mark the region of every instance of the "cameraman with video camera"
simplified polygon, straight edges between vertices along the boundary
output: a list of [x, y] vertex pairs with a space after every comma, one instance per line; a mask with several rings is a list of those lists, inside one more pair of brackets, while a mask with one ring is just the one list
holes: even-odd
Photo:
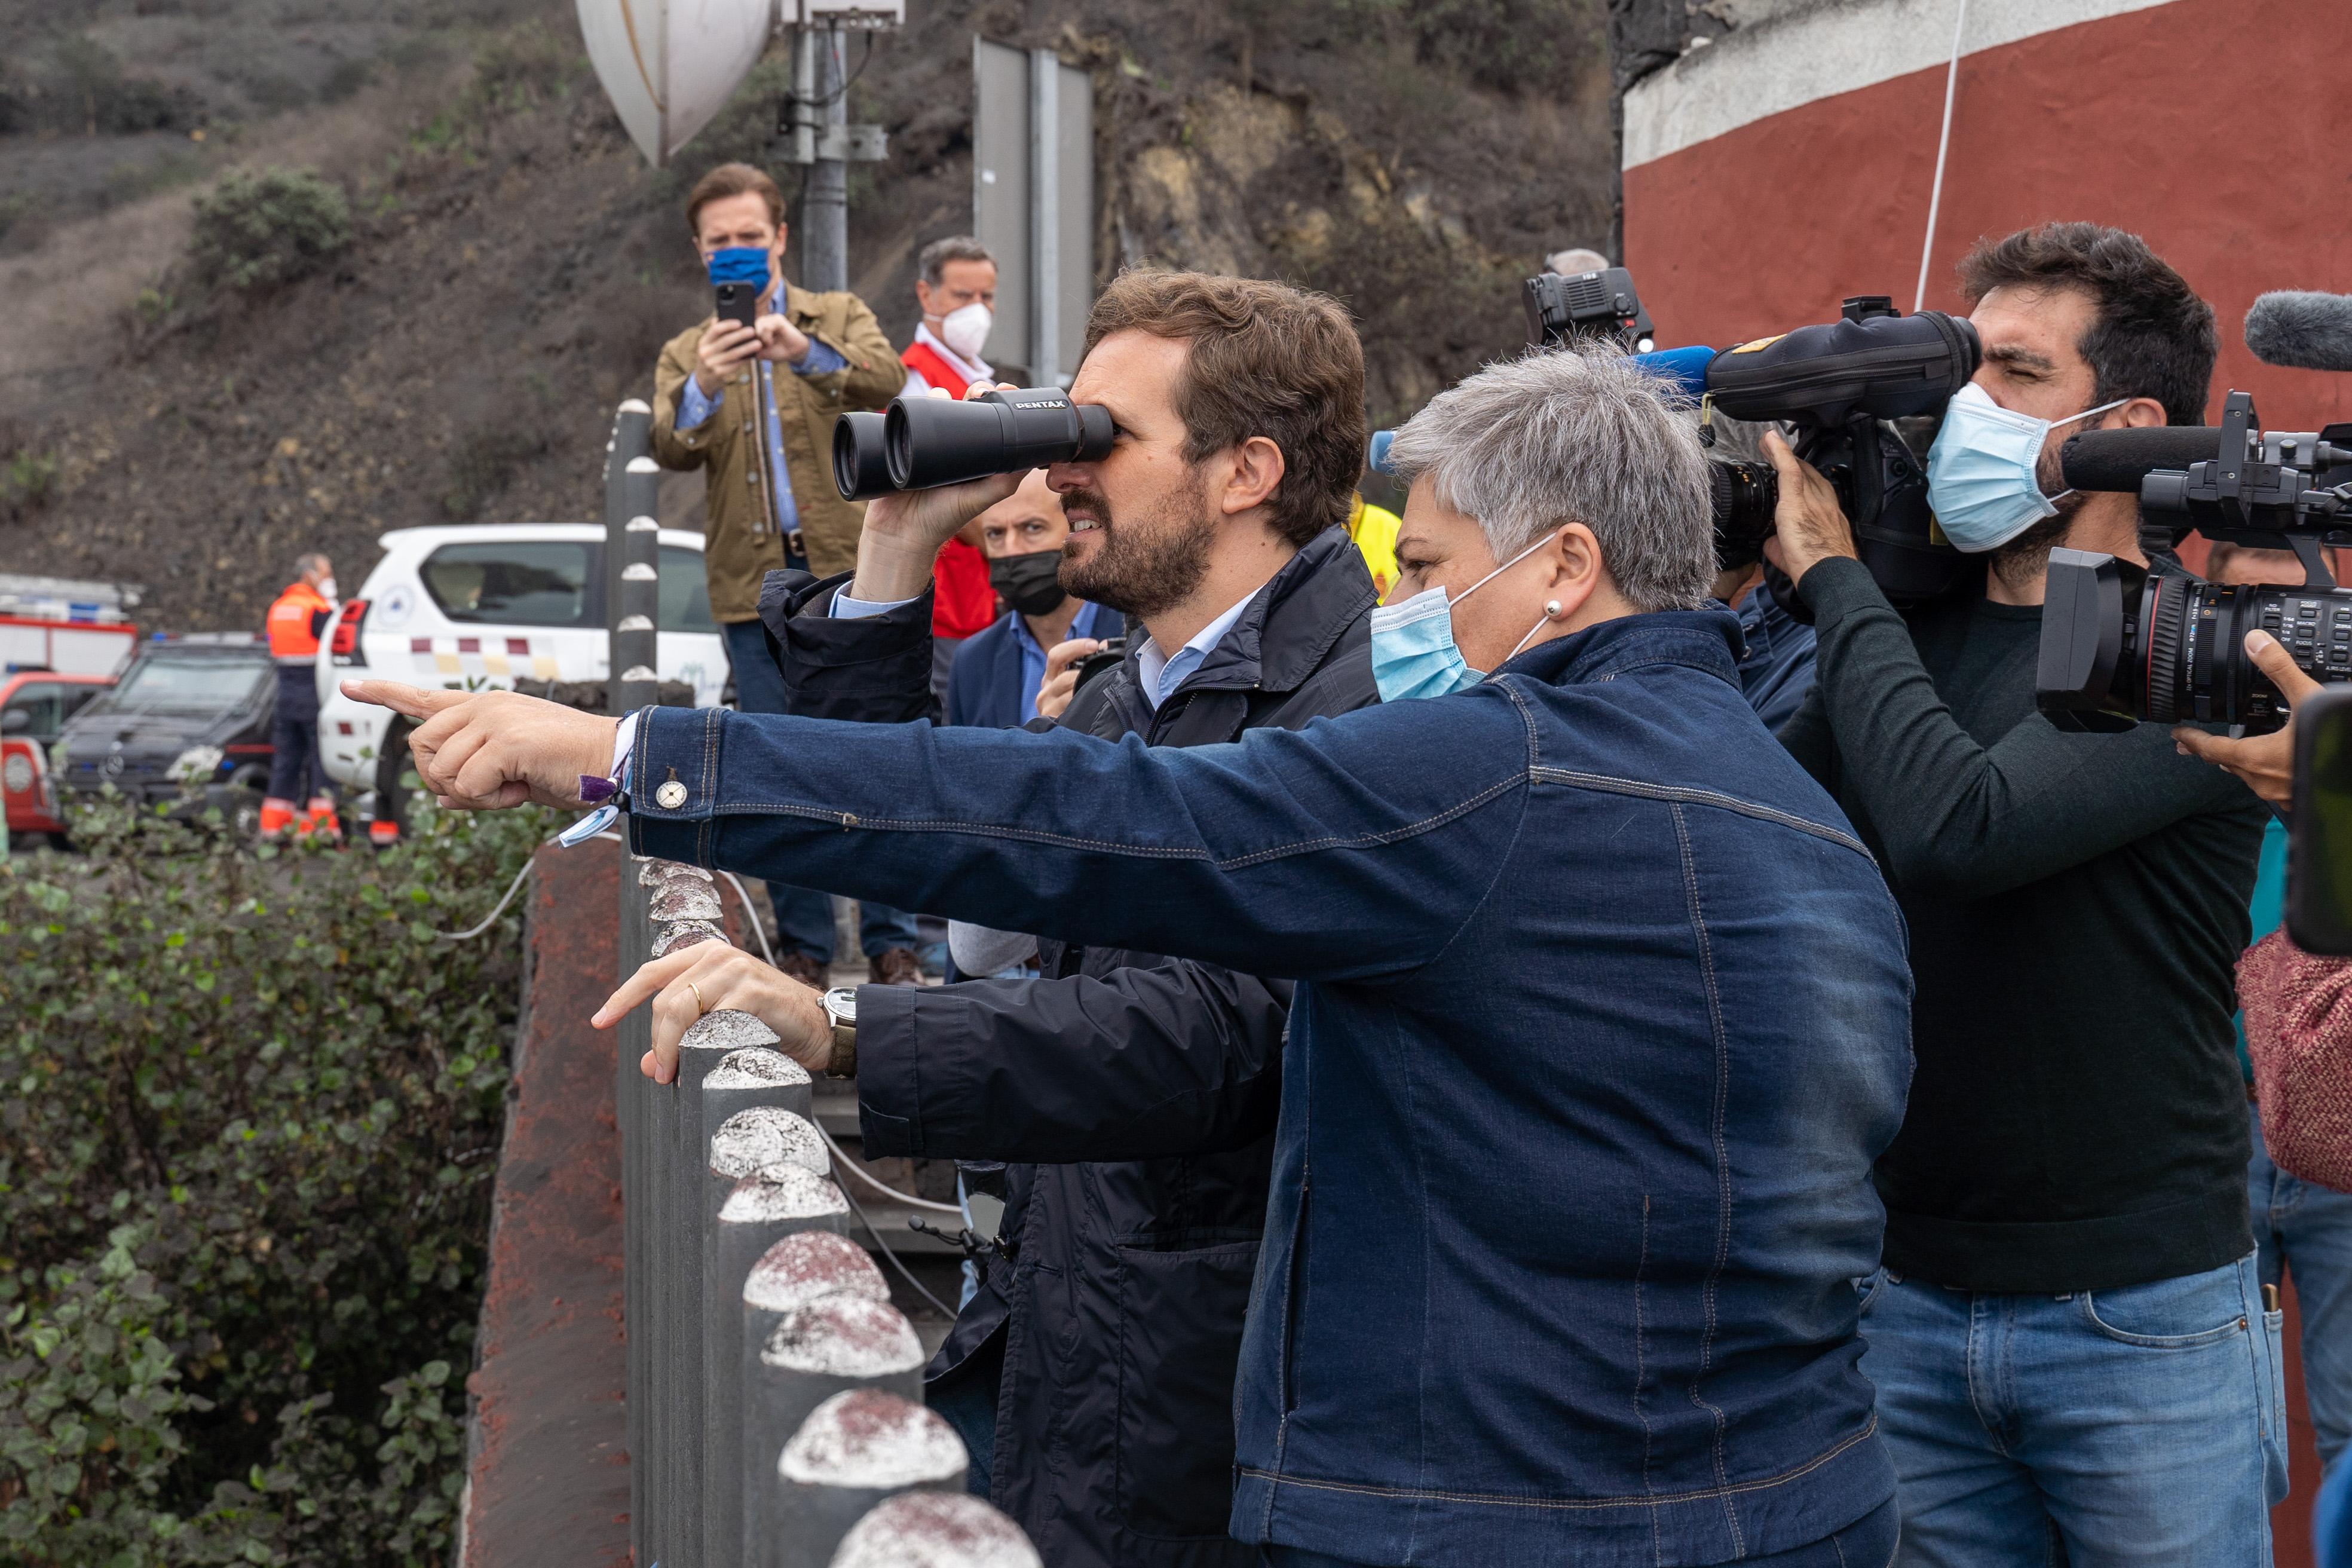
[[2181, 757], [2159, 724], [2108, 734], [2063, 734], [2035, 710], [2035, 670], [2048, 552], [2057, 544], [2139, 558], [2133, 497], [2061, 493], [2057, 447], [2076, 429], [2199, 423], [2216, 352], [2211, 310], [2137, 237], [2087, 223], [2049, 224], [1978, 246], [1959, 268], [1984, 355], [1972, 383], [1952, 400], [1928, 462], [1929, 496], [1945, 536], [1988, 561], [1981, 587], [1895, 610], [1862, 563], [1833, 490], [1775, 436], [1766, 440], [1781, 481], [1772, 554], [1818, 625], [1817, 685], [1780, 739], [1834, 795], [1876, 852], [1911, 930], [1916, 1070], [1903, 1131], [1876, 1166], [1888, 1216], [1883, 1268], [1862, 1283], [1869, 1374], [1901, 1479], [1905, 1563], [2045, 1563], [2059, 1544], [2074, 1563], [2268, 1564], [2268, 1507], [2285, 1489], [2276, 1314], [2265, 1315], [2247, 1218], [2245, 1100], [2234, 1060], [2232, 964], [2243, 943], [2263, 809], [2232, 778]]

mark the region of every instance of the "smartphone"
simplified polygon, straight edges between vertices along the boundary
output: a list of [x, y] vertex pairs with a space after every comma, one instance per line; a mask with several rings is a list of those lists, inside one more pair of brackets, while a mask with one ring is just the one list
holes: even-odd
[[1079, 659], [1076, 666], [1077, 679], [1073, 689], [1074, 695], [1094, 679], [1116, 667], [1124, 658], [1125, 637], [1113, 637], [1104, 640], [1097, 651]]
[[2294, 710], [2294, 751], [2286, 898], [2286, 924], [2293, 942], [2306, 952], [2329, 956], [2352, 956], [2352, 689], [2334, 686], [2298, 703]]
[[744, 281], [730, 281], [717, 284], [715, 289], [717, 318], [722, 321], [734, 321], [747, 327], [754, 325], [757, 311], [759, 290], [754, 284]]

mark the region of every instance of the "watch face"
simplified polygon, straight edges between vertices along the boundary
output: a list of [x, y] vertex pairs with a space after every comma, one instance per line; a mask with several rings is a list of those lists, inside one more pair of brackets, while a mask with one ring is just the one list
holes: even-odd
[[823, 996], [823, 1004], [829, 1017], [839, 1023], [854, 1024], [856, 1020], [856, 992], [854, 988], [843, 987], [829, 991]]

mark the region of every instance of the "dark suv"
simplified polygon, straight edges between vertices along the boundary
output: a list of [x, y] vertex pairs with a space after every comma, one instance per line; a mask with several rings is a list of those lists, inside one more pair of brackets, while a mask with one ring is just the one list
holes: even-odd
[[142, 805], [170, 801], [178, 809], [199, 811], [216, 805], [241, 834], [255, 834], [272, 756], [270, 728], [278, 683], [267, 647], [259, 642], [189, 639], [145, 643], [118, 682], [67, 721], [54, 750], [56, 782], [67, 792], [94, 792], [109, 784]]

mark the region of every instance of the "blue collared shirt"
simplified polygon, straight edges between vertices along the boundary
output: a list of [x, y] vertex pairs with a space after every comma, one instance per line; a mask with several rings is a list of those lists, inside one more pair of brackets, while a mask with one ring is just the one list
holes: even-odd
[[[1024, 724], [1036, 717], [1037, 696], [1045, 676], [1047, 650], [1038, 643], [1025, 618], [1016, 613], [1010, 616], [1012, 633], [1021, 651], [1021, 721]], [[1066, 636], [1069, 638], [1102, 638], [1119, 634], [1119, 622], [1116, 614], [1090, 602], [1083, 602]]]
[[[800, 527], [797, 505], [788, 468], [771, 361], [754, 361], [764, 395], [772, 484], [779, 535], [788, 536]], [[681, 391], [675, 428], [682, 431], [698, 427], [715, 410], [720, 401], [705, 395], [695, 377], [688, 375]], [[845, 368], [846, 361], [837, 351], [811, 335], [809, 351], [801, 363], [790, 368], [803, 377], [829, 374]], [[769, 301], [762, 300], [762, 311], [769, 310]]]
[[1256, 595], [1255, 591], [1204, 626], [1171, 657], [1162, 655], [1155, 643], [1148, 639], [1137, 649], [1138, 690], [1154, 712], [1167, 696], [1178, 689], [1231, 628]]

